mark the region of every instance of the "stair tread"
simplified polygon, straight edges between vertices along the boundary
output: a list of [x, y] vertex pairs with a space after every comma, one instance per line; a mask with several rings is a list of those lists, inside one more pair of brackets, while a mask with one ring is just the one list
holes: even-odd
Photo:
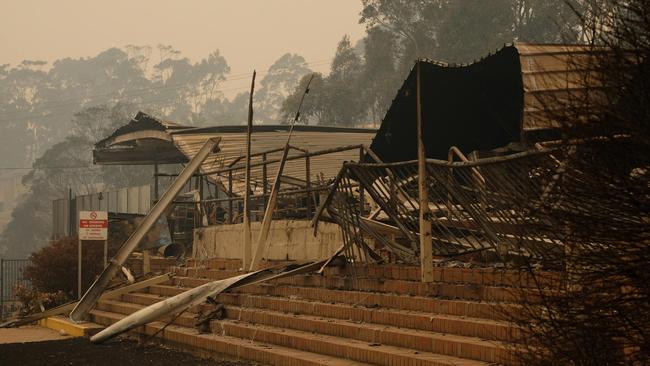
[[[479, 284], [471, 282], [453, 282], [440, 280], [431, 282], [430, 284], [437, 285], [462, 286], [479, 286], [487, 288], [502, 289], [509, 289], [514, 288], [514, 286], [502, 284]], [[360, 281], [371, 280], [385, 282], [403, 282], [416, 284], [420, 284], [422, 282], [405, 279], [385, 278], [367, 277], [358, 277], [354, 280], [362, 280]], [[217, 273], [230, 273], [233, 275], [237, 275], [247, 273], [241, 270], [220, 269], [216, 269], [193, 267], [188, 267], [187, 270], [200, 270]], [[349, 281], [349, 277], [341, 275], [334, 275], [332, 274], [324, 276], [319, 274], [303, 274], [302, 277], [306, 277], [324, 279], [328, 278], [343, 281]], [[175, 277], [180, 278], [185, 277], [199, 280], [210, 281], [211, 279], [204, 277], [198, 277], [184, 276], [179, 273]]]
[[[244, 307], [227, 305], [226, 308], [248, 310], [253, 309], [259, 313], [265, 313], [285, 317], [290, 316], [299, 317], [310, 320], [322, 322], [325, 321], [331, 323], [347, 325], [357, 325], [376, 330], [391, 331], [421, 336], [428, 336], [435, 338], [479, 345], [483, 345], [498, 346], [504, 344], [501, 342], [482, 339], [477, 337], [473, 337], [444, 333], [425, 331], [421, 330], [369, 323], [358, 323], [332, 318], [307, 315], [293, 315], [283, 312], [255, 307]], [[145, 308], [145, 305], [138, 304], [112, 299], [100, 300], [103, 303], [124, 305], [139, 309]], [[189, 310], [184, 313], [193, 318], [191, 310]]]
[[[255, 334], [260, 331], [264, 331], [285, 337], [290, 336], [294, 336], [298, 338], [325, 342], [331, 344], [342, 346], [351, 346], [357, 349], [376, 352], [382, 352], [396, 355], [400, 355], [421, 360], [434, 361], [442, 364], [455, 365], [489, 365], [487, 362], [423, 351], [415, 351], [405, 348], [382, 344], [371, 344], [360, 340], [313, 333], [299, 330], [280, 328], [266, 325], [256, 324], [252, 324], [232, 319], [224, 319], [217, 322], [221, 324], [228, 324], [233, 327], [253, 329]], [[112, 313], [114, 318], [120, 319], [127, 316], [123, 314], [110, 312], [102, 310], [92, 310], [107, 317]], [[192, 334], [200, 336], [194, 329], [172, 324], [165, 329], [187, 329]], [[163, 326], [165, 322], [157, 321], [149, 324], [157, 324]], [[106, 300], [102, 302], [118, 302], [120, 301]], [[212, 336], [219, 337], [223, 337], [223, 335], [213, 334]], [[136, 307], [142, 307], [141, 305], [135, 304], [130, 304]], [[283, 346], [274, 344], [274, 346], [283, 347]], [[310, 351], [300, 350], [304, 352]]]
[[[374, 311], [389, 312], [394, 314], [415, 315], [426, 317], [431, 321], [438, 319], [443, 320], [454, 320], [471, 322], [494, 326], [506, 326], [513, 327], [515, 324], [502, 320], [498, 320], [440, 313], [428, 313], [420, 311], [399, 309], [395, 308], [379, 307], [370, 308], [362, 306], [357, 306], [336, 302], [324, 302], [315, 300], [303, 299], [292, 299], [280, 296], [266, 295], [260, 295], [238, 294], [240, 296], [244, 296], [250, 298], [270, 298], [279, 300], [283, 300], [287, 302], [308, 304], [312, 306], [326, 305], [331, 305], [351, 309], [356, 309], [360, 308], [370, 311]], [[154, 299], [164, 300], [166, 297], [148, 293], [136, 292], [129, 294]], [[252, 306], [243, 304], [237, 307], [250, 308], [255, 308], [275, 311], [281, 313], [285, 312], [275, 309], [270, 309], [262, 307]], [[364, 324], [372, 324], [384, 327], [386, 325], [370, 322], [364, 322]], [[340, 318], [332, 318], [324, 316], [320, 316], [320, 318], [335, 319]], [[300, 314], [300, 316], [315, 316], [308, 314]]]
[[448, 363], [451, 365], [488, 365], [485, 362], [434, 353], [419, 351], [415, 351], [405, 348], [388, 345], [374, 345], [367, 342], [361, 341], [355, 339], [345, 338], [321, 334], [317, 334], [299, 330], [280, 328], [264, 325], [248, 323], [230, 319], [225, 319], [218, 322], [228, 323], [237, 326], [253, 329], [257, 332], [264, 330], [273, 333], [287, 336], [292, 335], [304, 339], [316, 340], [343, 346], [351, 346], [361, 349], [386, 352], [392, 354], [403, 355], [407, 355], [412, 358]]
[[502, 342], [487, 340], [476, 337], [472, 337], [452, 334], [427, 331], [407, 328], [401, 328], [393, 326], [375, 324], [371, 323], [360, 323], [331, 318], [306, 315], [292, 315], [282, 312], [258, 308], [250, 307], [243, 309], [239, 307], [230, 307], [233, 308], [238, 308], [244, 310], [254, 309], [260, 313], [267, 313], [284, 317], [291, 316], [298, 317], [313, 321], [324, 322], [345, 325], [355, 325], [362, 326], [365, 328], [380, 331], [390, 331], [400, 333], [407, 335], [428, 336], [434, 339], [447, 340], [451, 340], [459, 342], [480, 345], [499, 346], [504, 344]]
[[[470, 299], [451, 299], [439, 297], [433, 297], [409, 295], [393, 293], [370, 291], [348, 290], [311, 286], [304, 286], [285, 284], [276, 284], [262, 283], [256, 285], [261, 286], [286, 287], [308, 289], [324, 289], [322, 290], [350, 293], [361, 293], [369, 295], [391, 296], [404, 297], [415, 300], [422, 299], [451, 302], [472, 303], [476, 303], [492, 305], [517, 305], [516, 303], [503, 301], [472, 300]], [[168, 285], [161, 284], [150, 286], [153, 287], [157, 287], [178, 288], [189, 289], [193, 287], [174, 285]], [[174, 276], [175, 279], [197, 279], [192, 277]], [[207, 280], [206, 283], [211, 281]]]
[[[215, 322], [223, 327], [227, 324], [238, 327], [252, 327], [258, 330], [262, 329], [275, 334], [294, 334], [297, 338], [307, 339], [301, 335], [318, 336], [321, 341], [335, 345], [343, 343], [350, 344], [363, 348], [370, 342], [380, 342], [383, 338], [382, 350], [391, 349], [391, 353], [403, 355], [410, 354], [436, 355], [457, 358], [461, 360], [471, 360], [494, 361], [493, 357], [481, 352], [501, 352], [505, 348], [503, 342], [486, 340], [481, 338], [386, 326], [373, 325], [366, 323], [358, 323], [313, 316], [293, 316], [286, 313], [255, 308], [242, 308], [235, 306], [226, 306], [227, 312], [227, 318]], [[122, 306], [116, 313], [132, 313], [146, 307], [143, 305], [116, 300], [101, 300], [100, 307], [104, 304]], [[195, 315], [190, 312], [186, 312], [180, 315], [175, 325], [187, 326], [194, 323]], [[473, 351], [475, 355], [466, 354], [460, 349], [467, 346], [475, 346], [484, 351]], [[291, 318], [298, 318], [310, 323], [306, 324], [293, 323]], [[448, 353], [446, 344], [453, 348], [462, 353]], [[268, 314], [275, 318], [256, 318], [256, 315]], [[406, 343], [395, 343], [391, 339], [405, 339]], [[419, 342], [425, 342], [423, 346], [417, 346], [413, 349], [406, 345], [423, 344]], [[440, 343], [438, 350], [428, 348], [432, 345]], [[367, 331], [376, 332], [369, 339]], [[326, 329], [319, 333], [311, 329]], [[242, 320], [241, 312], [248, 311]], [[112, 307], [108, 307], [110, 311], [115, 311]]]
[[[236, 337], [211, 334], [199, 334], [193, 329], [175, 325], [169, 325], [166, 329], [206, 339], [216, 339], [220, 341], [246, 348], [253, 349], [263, 349], [268, 352], [286, 355], [289, 355], [294, 358], [306, 361], [317, 363], [324, 365], [357, 366], [367, 365], [368, 364], [346, 359], [290, 348], [262, 342], [252, 341]], [[124, 315], [100, 310], [92, 310], [90, 314], [96, 314], [115, 319], [116, 321], [124, 317]], [[153, 322], [152, 324], [163, 326], [163, 322]]]

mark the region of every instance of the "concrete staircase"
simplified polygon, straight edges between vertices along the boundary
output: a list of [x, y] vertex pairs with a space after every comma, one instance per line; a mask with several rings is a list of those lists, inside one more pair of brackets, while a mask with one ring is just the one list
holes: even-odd
[[[217, 354], [273, 365], [433, 365], [438, 366], [465, 365], [514, 364], [507, 346], [516, 343], [519, 331], [504, 320], [504, 312], [517, 311], [518, 306], [512, 286], [533, 286], [523, 273], [490, 269], [436, 268], [436, 283], [420, 284], [418, 267], [391, 265], [372, 266], [355, 269], [354, 277], [343, 268], [328, 268], [322, 276], [314, 274], [297, 276], [259, 285], [254, 285], [221, 295], [216, 299], [225, 306], [225, 319], [211, 321], [212, 334], [199, 334], [194, 328], [194, 317], [200, 309], [196, 306], [179, 316], [157, 337], [171, 345], [208, 354]], [[146, 306], [212, 280], [227, 278], [237, 274], [240, 261], [215, 259], [200, 263], [190, 260], [187, 267], [174, 267], [175, 278], [168, 283], [149, 287], [145, 291], [124, 295], [118, 300], [101, 301], [92, 313], [93, 322], [108, 325]], [[163, 327], [172, 317], [133, 330], [141, 334], [152, 334]], [[556, 279], [549, 275], [546, 285], [553, 286]]]

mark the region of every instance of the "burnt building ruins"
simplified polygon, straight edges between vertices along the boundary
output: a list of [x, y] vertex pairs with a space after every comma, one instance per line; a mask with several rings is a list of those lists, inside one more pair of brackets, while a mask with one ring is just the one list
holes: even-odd
[[[591, 57], [600, 50], [581, 46], [514, 43], [470, 65], [449, 65], [429, 60], [417, 61], [392, 103], [378, 130], [295, 125], [288, 140], [289, 126], [253, 126], [249, 136], [246, 126], [191, 127], [163, 121], [143, 113], [94, 146], [95, 164], [154, 165], [153, 204], [124, 246], [72, 311], [75, 321], [88, 319], [107, 327], [90, 340], [99, 343], [125, 332], [154, 337], [171, 345], [277, 365], [375, 364], [380, 365], [517, 365], [513, 352], [521, 338], [521, 329], [503, 317], [533, 300], [518, 295], [557, 290], [565, 270], [566, 230], [553, 216], [584, 214], [588, 205], [557, 188], [562, 184], [582, 185], [580, 172], [565, 163], [557, 146], [567, 128], [557, 116], [571, 111], [584, 117], [585, 123], [602, 97], [601, 86], [590, 74]], [[103, 291], [159, 216], [167, 219], [172, 240], [186, 247], [185, 258], [153, 258], [169, 272], [117, 290]], [[570, 145], [564, 152], [582, 154], [582, 147]], [[531, 266], [522, 272], [522, 259]], [[588, 122], [571, 128], [587, 128]]]

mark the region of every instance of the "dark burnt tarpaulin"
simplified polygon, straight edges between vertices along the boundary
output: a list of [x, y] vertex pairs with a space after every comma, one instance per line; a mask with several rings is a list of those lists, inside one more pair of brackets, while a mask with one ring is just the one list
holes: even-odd
[[[450, 146], [456, 146], [466, 153], [476, 150], [490, 150], [520, 140], [520, 128], [524, 97], [519, 56], [516, 47], [505, 47], [499, 52], [471, 65], [457, 67], [427, 60], [420, 60], [423, 125], [425, 137], [427, 158], [446, 159]], [[386, 115], [376, 136], [371, 145], [371, 149], [385, 162], [409, 161], [417, 158], [416, 129], [416, 75], [414, 67], [399, 91]]]
[[[585, 112], [597, 107], [603, 96], [599, 91], [602, 87], [592, 65], [607, 50], [581, 45], [546, 44], [517, 43], [505, 46], [497, 52], [469, 65], [449, 65], [428, 60], [420, 60], [423, 125], [428, 158], [446, 159], [449, 148], [456, 145], [465, 155], [475, 150], [482, 151], [503, 147], [511, 143], [525, 143], [559, 139], [563, 120], [558, 120], [567, 110], [575, 114], [576, 107]], [[393, 101], [371, 146], [383, 161], [392, 162], [416, 159], [416, 75], [414, 67]]]

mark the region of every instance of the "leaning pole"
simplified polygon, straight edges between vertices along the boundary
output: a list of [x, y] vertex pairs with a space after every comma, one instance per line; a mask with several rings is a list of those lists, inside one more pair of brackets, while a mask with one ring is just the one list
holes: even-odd
[[94, 306], [107, 286], [124, 264], [130, 255], [136, 248], [146, 234], [168, 207], [194, 173], [211, 153], [217, 152], [220, 139], [218, 137], [208, 139], [197, 153], [190, 161], [177, 177], [169, 188], [162, 196], [149, 212], [133, 233], [121, 247], [117, 253], [109, 262], [100, 275], [90, 287], [70, 314], [70, 318], [76, 322], [83, 321]]

